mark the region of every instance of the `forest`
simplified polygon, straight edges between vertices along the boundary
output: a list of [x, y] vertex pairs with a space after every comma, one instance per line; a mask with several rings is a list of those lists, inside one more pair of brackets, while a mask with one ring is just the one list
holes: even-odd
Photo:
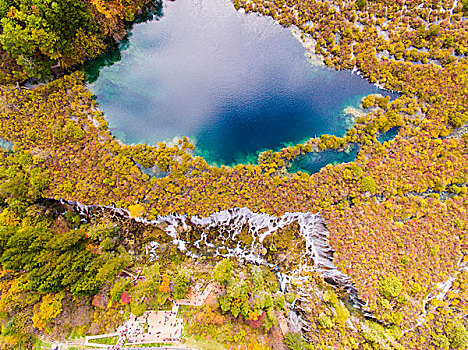
[[[342, 138], [328, 134], [282, 150], [262, 152], [256, 164], [215, 167], [192, 155], [193, 146], [186, 137], [174, 145], [124, 145], [111, 135], [105, 118], [87, 87], [81, 65], [116, 47], [135, 21], [148, 20], [161, 4], [142, 0], [0, 0], [0, 137], [13, 145], [0, 152], [0, 289], [1, 349], [31, 349], [50, 338], [73, 342], [83, 336], [115, 329], [128, 315], [169, 306], [169, 300], [183, 296], [196, 281], [218, 280], [224, 293], [211, 304], [183, 311], [186, 340], [217, 343], [234, 350], [247, 343], [250, 349], [322, 349], [467, 349], [468, 279], [467, 263], [468, 205], [468, 109], [468, 33], [466, 1], [437, 0], [421, 3], [411, 0], [337, 1], [291, 0], [234, 0], [235, 8], [272, 17], [284, 26], [296, 26], [305, 41], [314, 41], [314, 53], [333, 69], [354, 69], [371, 82], [401, 94], [393, 100], [372, 94], [361, 101], [364, 112]], [[364, 305], [357, 310], [346, 303], [347, 292], [326, 282], [313, 270], [302, 279], [292, 281], [282, 294], [270, 269], [238, 261], [187, 257], [159, 230], [103, 215], [94, 218], [58, 203], [62, 200], [127, 209], [133, 216], [151, 220], [170, 213], [204, 217], [234, 207], [247, 207], [253, 211], [279, 216], [287, 212], [318, 212], [326, 221], [336, 267], [350, 278]], [[344, 149], [353, 143], [361, 147], [355, 162], [327, 166], [315, 174], [287, 172], [292, 161], [301, 155], [331, 149]], [[282, 335], [276, 320], [281, 313], [287, 316], [298, 309], [309, 327]], [[144, 249], [152, 241], [160, 243], [164, 258], [157, 263], [151, 262]], [[270, 241], [267, 251], [278, 257], [292, 237], [283, 232], [282, 240]], [[392, 128], [399, 128], [395, 139], [381, 143], [377, 137]], [[165, 177], [151, 177], [143, 171], [150, 168], [167, 173]], [[125, 290], [133, 301], [125, 305], [120, 298]], [[146, 276], [140, 282], [127, 276]], [[248, 245], [249, 236], [241, 237]]]

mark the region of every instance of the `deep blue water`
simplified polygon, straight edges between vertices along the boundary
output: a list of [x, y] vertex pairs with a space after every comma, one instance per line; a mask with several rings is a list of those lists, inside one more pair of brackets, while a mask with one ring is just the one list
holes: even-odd
[[196, 146], [195, 154], [203, 156], [210, 163], [230, 165], [236, 163], [254, 162], [259, 152], [266, 149], [277, 150], [288, 144], [295, 144], [325, 133], [341, 136], [349, 126], [349, 117], [343, 110], [349, 106], [358, 107], [362, 96], [381, 91], [350, 71], [337, 71], [310, 63], [300, 42], [286, 29], [275, 23], [272, 19], [236, 11], [229, 0], [178, 0], [163, 4], [162, 16], [155, 20], [135, 25], [128, 40], [116, 54], [115, 63], [101, 68], [97, 79], [89, 85], [108, 121], [112, 134], [125, 143], [145, 143], [155, 145], [161, 141], [168, 142], [187, 135]]

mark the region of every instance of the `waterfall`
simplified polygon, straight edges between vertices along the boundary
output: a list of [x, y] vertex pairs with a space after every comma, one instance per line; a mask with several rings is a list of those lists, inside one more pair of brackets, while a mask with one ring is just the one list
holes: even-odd
[[[165, 223], [164, 231], [172, 238], [172, 242], [183, 253], [193, 257], [200, 256], [193, 250], [201, 250], [206, 247], [214, 250], [213, 256], [232, 257], [252, 263], [266, 265], [275, 270], [280, 285], [280, 289], [284, 292], [292, 279], [303, 280], [302, 272], [319, 272], [326, 282], [344, 289], [356, 307], [360, 308], [363, 304], [359, 297], [356, 289], [348, 276], [337, 269], [333, 262], [334, 251], [329, 244], [328, 239], [329, 235], [325, 221], [319, 213], [301, 212], [286, 213], [278, 218], [265, 213], [254, 213], [248, 208], [234, 208], [213, 213], [209, 217], [190, 216], [174, 214], [159, 216], [154, 220], [149, 220], [139, 217], [132, 218], [128, 210], [111, 206], [83, 205], [79, 202], [60, 200], [61, 203], [70, 205], [83, 215], [88, 215], [94, 211], [107, 211], [145, 225], [159, 226]], [[299, 228], [298, 233], [305, 243], [305, 247], [294, 267], [289, 269], [267, 262], [262, 252], [264, 240], [270, 235], [294, 223], [298, 224]], [[253, 240], [248, 247], [236, 238], [246, 226]], [[186, 241], [180, 238], [180, 232], [190, 232], [195, 230], [202, 231], [194, 242]], [[154, 259], [156, 249], [159, 245], [156, 241], [145, 248]], [[218, 230], [219, 236], [215, 238], [216, 242], [210, 241], [208, 233], [210, 229]]]

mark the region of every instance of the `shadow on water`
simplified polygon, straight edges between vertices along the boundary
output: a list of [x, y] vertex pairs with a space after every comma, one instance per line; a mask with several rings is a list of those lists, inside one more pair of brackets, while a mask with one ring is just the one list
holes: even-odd
[[289, 173], [295, 173], [299, 171], [305, 172], [311, 174], [317, 173], [324, 167], [329, 164], [335, 164], [346, 163], [351, 162], [355, 160], [359, 152], [360, 148], [357, 144], [352, 144], [349, 150], [337, 150], [329, 149], [322, 151], [310, 153], [300, 156], [294, 161], [293, 161], [291, 166], [288, 170]]
[[385, 142], [390, 141], [396, 137], [398, 135], [399, 131], [399, 127], [394, 127], [381, 134], [377, 137], [377, 139], [380, 143], [384, 143]]
[[86, 81], [91, 84], [95, 82], [99, 77], [100, 72], [102, 68], [111, 66], [115, 63], [120, 61], [122, 58], [121, 52], [127, 49], [129, 45], [133, 27], [136, 24], [142, 23], [154, 20], [158, 20], [163, 16], [162, 7], [162, 1], [152, 1], [146, 8], [144, 12], [135, 18], [135, 21], [127, 24], [126, 29], [127, 33], [121, 41], [110, 46], [110, 48], [97, 58], [84, 64], [82, 69], [85, 74]]

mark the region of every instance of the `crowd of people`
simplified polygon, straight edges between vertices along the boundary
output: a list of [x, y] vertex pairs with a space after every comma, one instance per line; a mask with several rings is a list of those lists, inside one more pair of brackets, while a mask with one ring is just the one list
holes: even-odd
[[169, 342], [175, 342], [180, 341], [182, 334], [182, 320], [177, 318], [178, 309], [180, 305], [190, 305], [199, 306], [204, 303], [207, 297], [211, 292], [220, 293], [220, 286], [210, 284], [204, 291], [194, 290], [189, 293], [189, 298], [176, 301], [170, 311], [147, 311], [140, 317], [131, 315], [128, 321], [117, 329], [118, 340], [116, 344], [108, 348], [112, 350], [120, 350], [126, 343], [137, 343], [146, 342], [150, 343]]

